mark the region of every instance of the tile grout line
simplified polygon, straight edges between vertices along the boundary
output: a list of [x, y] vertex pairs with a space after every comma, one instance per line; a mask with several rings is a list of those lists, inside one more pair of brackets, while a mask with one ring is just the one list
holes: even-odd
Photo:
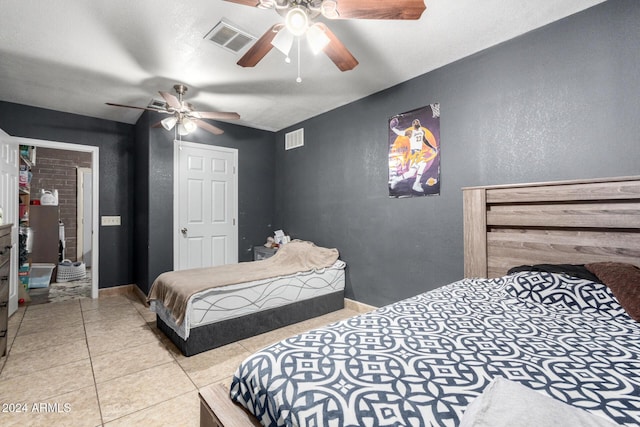
[[[178, 397], [185, 395], [192, 391], [189, 391], [184, 393], [177, 395], [156, 403], [148, 407], [142, 408], [114, 419], [107, 422], [110, 423], [115, 421], [132, 415], [143, 411], [149, 408], [154, 407], [167, 402]], [[137, 373], [141, 372], [158, 367], [159, 366], [166, 365], [175, 362], [185, 374], [189, 380], [194, 386], [197, 392], [198, 388], [186, 371], [182, 367], [172, 352], [167, 349], [167, 351], [172, 357], [173, 361], [162, 363], [158, 365], [151, 367], [145, 368]], [[144, 320], [145, 324], [154, 334], [157, 338], [161, 338], [156, 332], [153, 328], [149, 327], [146, 320], [142, 314], [134, 304], [130, 300], [129, 303], [136, 311], [139, 316]], [[112, 378], [103, 382], [104, 383], [115, 380], [122, 377], [115, 377], [117, 378]], [[102, 424], [104, 427], [105, 422], [102, 416], [102, 412], [100, 407]], [[94, 376], [94, 382], [96, 386], [96, 393], [97, 391], [97, 382], [95, 382], [95, 374]]]
[[[103, 427], [115, 421], [147, 410], [150, 408], [159, 408], [159, 405], [165, 404], [175, 399], [182, 398], [188, 394], [194, 392], [198, 393], [200, 389], [196, 381], [199, 377], [190, 375], [189, 366], [176, 348], [174, 350], [172, 343], [164, 339], [165, 335], [161, 332], [147, 314], [145, 305], [131, 299], [125, 295], [126, 304], [124, 300], [118, 303], [117, 308], [125, 305], [129, 307], [134, 308], [134, 312], [138, 314], [142, 320], [145, 327], [150, 330], [161, 345], [170, 355], [167, 362], [144, 369], [143, 371], [164, 365], [174, 363], [178, 365], [180, 371], [187, 377], [193, 388], [188, 391], [174, 395], [152, 405], [141, 408], [112, 420], [106, 420], [103, 411], [108, 409], [101, 407], [108, 402], [101, 402], [97, 381], [97, 377], [99, 366], [97, 359], [100, 355], [96, 355], [92, 354], [89, 344], [88, 331], [88, 327], [91, 323], [86, 322], [92, 319], [91, 315], [93, 310], [100, 310], [103, 304], [93, 306], [91, 300], [87, 303], [86, 308], [83, 304], [84, 300], [78, 299], [82, 324], [84, 343], [88, 354], [96, 399], [100, 416], [100, 424], [96, 424]], [[25, 325], [27, 308], [25, 308], [20, 319], [17, 322], [15, 340], [21, 327]], [[222, 384], [233, 378], [234, 371], [229, 374], [211, 384], [218, 383]], [[242, 344], [238, 343], [240, 349], [250, 354], [256, 351], [249, 348], [249, 343]], [[101, 382], [101, 385], [108, 382], [124, 376], [123, 375]], [[302, 331], [290, 330], [287, 335], [294, 335]], [[106, 304], [104, 307], [109, 312], [110, 304]], [[312, 325], [308, 329], [313, 329], [319, 326]], [[0, 368], [1, 373], [4, 366]], [[202, 387], [208, 387], [208, 384]]]
[[81, 301], [79, 299], [80, 309], [85, 339], [85, 343], [87, 347], [87, 352], [89, 356], [89, 361], [91, 368], [96, 399], [98, 405], [98, 409], [100, 416], [100, 426], [104, 426], [104, 419], [100, 402], [100, 397], [98, 391], [98, 389], [93, 362], [91, 351], [89, 347], [88, 338], [86, 327], [84, 312]]
[[[16, 328], [16, 339], [18, 335], [21, 327], [22, 325], [23, 327], [24, 320], [26, 316], [28, 309], [28, 305], [27, 305], [24, 312], [22, 317]], [[45, 399], [54, 399], [62, 395], [54, 395], [47, 398]], [[81, 317], [83, 315], [80, 301], [78, 298], [78, 303], [80, 307], [80, 311]], [[75, 362], [71, 362], [63, 363], [64, 364], [58, 366], [64, 366]], [[89, 363], [91, 363], [90, 354], [89, 355]], [[101, 417], [101, 424], [98, 426], [102, 426], [102, 418]], [[85, 333], [85, 344], [86, 342], [86, 331]], [[95, 377], [94, 379], [94, 389], [95, 387]], [[83, 321], [83, 329], [84, 327], [84, 319]], [[87, 345], [87, 351], [88, 349], [88, 343]], [[65, 394], [68, 393], [67, 391]], [[8, 358], [8, 353], [7, 356]], [[100, 406], [99, 409], [100, 411]]]
[[[96, 396], [101, 419], [101, 425], [104, 426], [106, 422], [104, 418], [99, 395], [97, 382], [93, 365], [93, 358], [101, 355], [97, 355], [93, 356], [89, 347], [88, 342], [88, 337], [86, 329], [86, 325], [84, 321], [84, 310], [81, 310], [83, 319], [83, 326], [85, 330], [85, 335], [87, 346], [87, 350], [89, 354], [89, 358], [92, 370], [95, 392], [96, 390]], [[139, 410], [115, 419], [108, 421], [109, 423], [121, 418], [125, 417], [145, 409], [144, 408]], [[141, 317], [146, 321], [137, 309], [132, 302], [127, 299], [128, 304], [132, 306]], [[122, 377], [115, 377], [103, 382], [104, 383], [114, 380]]]
[[[103, 410], [98, 389], [96, 373], [94, 366], [94, 359], [98, 355], [93, 355], [89, 346], [86, 314], [91, 311], [91, 307], [84, 308], [80, 299], [76, 299], [79, 306], [83, 332], [82, 339], [87, 350], [92, 376], [95, 396], [100, 416], [100, 423], [96, 425], [103, 427], [114, 420], [105, 421]], [[165, 343], [160, 340], [164, 347], [171, 357], [169, 361], [163, 364], [176, 363], [188, 378], [194, 389], [187, 392], [176, 395], [148, 407], [137, 410], [116, 419], [119, 419], [145, 410], [167, 402], [171, 400], [199, 390], [194, 381], [184, 369], [176, 357], [174, 352], [170, 351]], [[153, 332], [157, 339], [161, 338], [155, 329], [150, 327], [140, 308], [133, 301], [127, 301], [128, 305], [135, 309], [135, 311], [143, 321], [146, 328]], [[11, 343], [13, 348], [14, 339], [18, 336], [21, 327], [24, 326], [26, 320], [27, 306], [21, 314], [21, 318], [16, 323], [16, 333]], [[7, 352], [5, 359], [5, 365], [10, 352]], [[1, 373], [4, 364], [0, 369]], [[110, 381], [117, 378], [109, 379]]]
[[[161, 331], [157, 328], [150, 327], [150, 328], [154, 334], [163, 345], [167, 351], [171, 356], [173, 360], [178, 366], [180, 369], [186, 376], [193, 385], [196, 391], [199, 392], [199, 388], [195, 382], [188, 373], [177, 358], [175, 353], [167, 348], [166, 343], [165, 345], [162, 338], [164, 337], [160, 335]], [[146, 324], [146, 320], [143, 315], [136, 306], [136, 309], [145, 322]]]
[[172, 400], [186, 395], [190, 393], [192, 393], [192, 391], [188, 391], [188, 392], [183, 393], [169, 398], [162, 401], [157, 402], [152, 405], [148, 406], [127, 414], [125, 414], [119, 417], [109, 421], [106, 423], [111, 423], [133, 415], [134, 414], [144, 411], [148, 409], [156, 407]]
[[[86, 329], [86, 325], [84, 319], [84, 310], [82, 310], [82, 303], [81, 306], [81, 312], [83, 320], [83, 326], [85, 333], [85, 337], [87, 346], [87, 350], [89, 355], [89, 359], [92, 371], [95, 392], [98, 405], [98, 409], [100, 414], [101, 421], [100, 425], [104, 427], [105, 421], [103, 414], [102, 408], [99, 395], [97, 382], [93, 365], [93, 357], [88, 342], [88, 337]], [[134, 308], [138, 314], [140, 314], [135, 305]], [[132, 306], [134, 305], [130, 301], [126, 301]], [[108, 382], [117, 378], [113, 378], [104, 382]], [[108, 422], [112, 422], [116, 420], [111, 420]], [[140, 411], [136, 411], [132, 413], [139, 412]], [[130, 413], [126, 415], [131, 415]]]
[[[184, 373], [195, 388], [197, 392], [199, 392], [199, 388], [195, 382], [179, 361], [173, 351], [171, 351], [167, 349], [168, 352], [171, 356], [182, 372]], [[158, 338], [165, 348], [166, 348], [166, 346], [163, 341], [162, 338], [158, 332], [162, 332], [156, 327], [155, 329], [151, 328], [154, 333]]]

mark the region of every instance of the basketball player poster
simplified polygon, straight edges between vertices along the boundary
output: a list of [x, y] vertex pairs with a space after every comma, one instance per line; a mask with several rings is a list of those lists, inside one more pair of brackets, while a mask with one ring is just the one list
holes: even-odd
[[416, 197], [431, 195], [439, 195], [440, 191], [440, 123], [439, 102], [412, 111], [396, 115], [390, 118], [388, 130], [389, 134], [388, 144], [389, 168], [389, 197], [393, 198]]

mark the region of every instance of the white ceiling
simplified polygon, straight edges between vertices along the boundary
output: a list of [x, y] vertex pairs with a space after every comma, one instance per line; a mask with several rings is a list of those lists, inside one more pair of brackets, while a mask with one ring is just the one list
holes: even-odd
[[57, 0], [0, 0], [0, 100], [135, 124], [142, 111], [106, 106], [110, 102], [145, 107], [152, 98], [161, 99], [158, 90], [171, 91], [175, 83], [185, 83], [189, 88], [185, 98], [202, 111], [237, 111], [241, 116], [240, 124], [256, 128], [275, 131], [374, 93], [604, 1], [598, 0], [425, 0], [427, 8], [419, 21], [381, 21], [359, 20], [325, 21], [360, 63], [353, 71], [340, 72], [325, 55], [313, 56], [305, 44], [301, 44], [302, 83], [296, 83], [296, 58], [286, 65], [283, 54], [274, 49], [254, 68], [242, 68], [235, 64], [246, 48], [238, 55], [220, 48], [204, 37], [221, 18], [258, 37], [282, 18], [275, 11], [258, 9], [218, 0]]

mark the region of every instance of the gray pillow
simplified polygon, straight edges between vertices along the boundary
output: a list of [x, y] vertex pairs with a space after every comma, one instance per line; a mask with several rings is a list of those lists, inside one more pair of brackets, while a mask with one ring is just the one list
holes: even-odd
[[546, 427], [569, 426], [594, 427], [613, 427], [618, 425], [611, 421], [592, 414], [582, 409], [574, 407], [515, 382], [510, 381], [498, 376], [486, 387], [482, 394], [472, 401], [466, 409], [462, 418], [460, 427]]

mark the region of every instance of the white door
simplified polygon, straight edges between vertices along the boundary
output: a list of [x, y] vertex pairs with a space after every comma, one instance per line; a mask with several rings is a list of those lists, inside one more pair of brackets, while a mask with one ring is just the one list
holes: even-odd
[[3, 224], [12, 223], [12, 238], [13, 246], [11, 249], [11, 272], [9, 280], [9, 306], [8, 314], [11, 315], [18, 309], [18, 283], [17, 278], [19, 245], [18, 240], [19, 221], [18, 214], [18, 177], [19, 163], [18, 159], [19, 147], [18, 143], [11, 137], [0, 129], [0, 207], [3, 211]]
[[214, 266], [238, 262], [237, 187], [237, 150], [233, 149], [179, 141], [175, 141], [174, 158], [174, 227], [174, 270]]

